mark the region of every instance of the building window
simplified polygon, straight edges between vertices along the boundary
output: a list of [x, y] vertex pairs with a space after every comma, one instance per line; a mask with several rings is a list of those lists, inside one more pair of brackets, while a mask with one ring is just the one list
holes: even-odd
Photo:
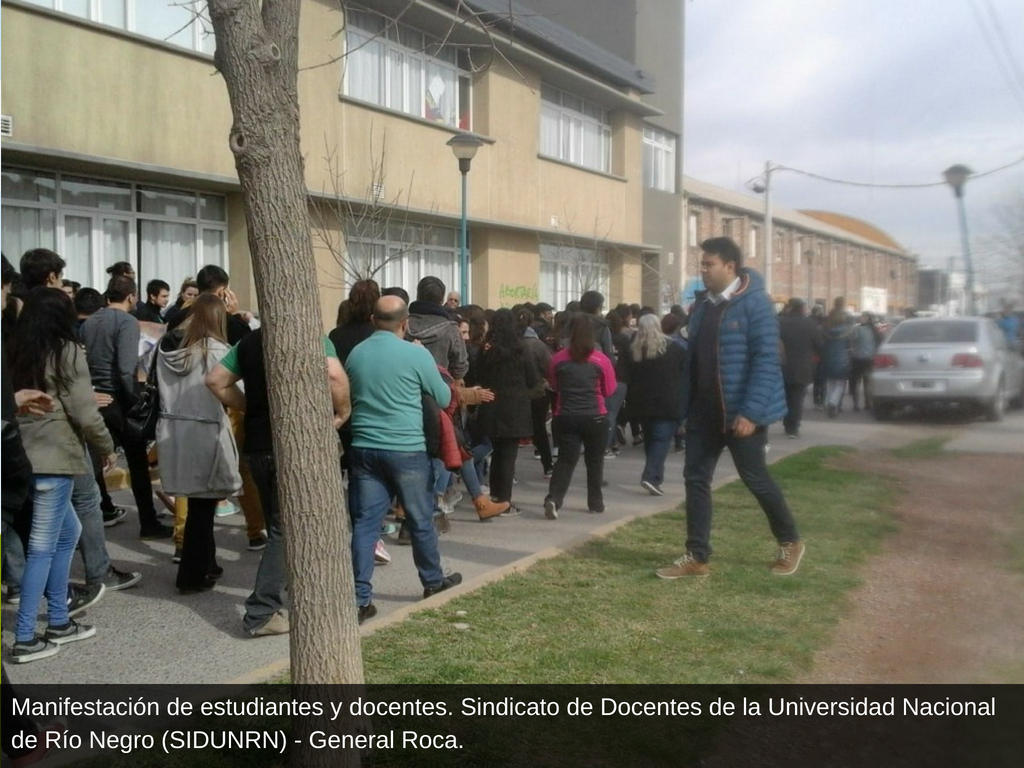
[[540, 243], [540, 298], [558, 308], [563, 308], [571, 301], [578, 300], [585, 291], [592, 290], [600, 291], [607, 299], [609, 292], [609, 272], [608, 257], [605, 252], [591, 248], [552, 243]]
[[392, 22], [379, 14], [349, 10], [346, 16], [346, 50], [343, 79], [345, 95], [389, 109], [466, 131], [471, 129], [471, 89], [467, 54], [465, 50], [446, 44], [404, 24]]
[[643, 134], [644, 183], [646, 187], [672, 193], [676, 191], [676, 138], [672, 135], [654, 128], [645, 127]]
[[758, 245], [758, 228], [755, 226], [751, 226], [748, 237], [748, 251], [746, 256], [748, 260], [756, 260], [758, 253], [757, 247]]
[[695, 213], [691, 213], [688, 218], [688, 245], [691, 247], [695, 247], [699, 246], [699, 215]]
[[605, 108], [547, 85], [541, 86], [540, 150], [541, 155], [606, 173], [611, 170], [611, 135], [610, 112]]
[[212, 55], [216, 46], [206, 2], [199, 0], [192, 2], [170, 2], [166, 0], [26, 0], [36, 5], [70, 15], [134, 33], [184, 48]]
[[65, 277], [102, 290], [107, 282], [106, 268], [117, 261], [127, 261], [135, 267], [140, 285], [157, 277], [175, 286], [206, 264], [227, 265], [227, 221], [225, 197], [201, 192], [153, 187], [123, 182], [11, 168], [2, 169], [2, 234], [5, 250], [16, 265], [21, 253], [40, 246], [57, 251], [66, 261]]
[[838, 267], [838, 254], [839, 248], [836, 244], [831, 247], [831, 269], [835, 271]]
[[798, 267], [802, 265], [802, 241], [794, 238], [792, 246], [792, 259], [794, 266]]
[[448, 289], [457, 289], [460, 284], [459, 255], [457, 230], [453, 228], [400, 221], [392, 221], [368, 227], [365, 221], [355, 218], [347, 221], [345, 225], [347, 254], [345, 271], [346, 281], [349, 285], [360, 279], [374, 279], [382, 286], [415, 286], [424, 276], [435, 276], [442, 280]]

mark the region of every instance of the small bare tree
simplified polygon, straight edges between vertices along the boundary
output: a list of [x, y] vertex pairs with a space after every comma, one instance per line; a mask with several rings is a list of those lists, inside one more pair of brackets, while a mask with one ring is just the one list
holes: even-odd
[[577, 298], [587, 291], [603, 289], [608, 270], [607, 259], [609, 252], [617, 250], [609, 242], [610, 227], [604, 227], [598, 212], [595, 212], [593, 225], [589, 234], [582, 234], [576, 224], [577, 215], [570, 215], [567, 210], [563, 216], [564, 234], [550, 235], [544, 238], [544, 242], [552, 242], [559, 248], [559, 263], [570, 268], [575, 287], [578, 291]]
[[[402, 259], [419, 246], [430, 227], [410, 224], [409, 205], [416, 173], [411, 172], [408, 186], [388, 195], [386, 167], [387, 136], [385, 131], [378, 153], [374, 151], [373, 128], [371, 124], [370, 137], [370, 173], [368, 182], [358, 197], [348, 193], [345, 181], [348, 169], [342, 168], [336, 147], [326, 146], [323, 161], [327, 171], [327, 187], [323, 190], [322, 199], [312, 205], [312, 233], [315, 243], [328, 252], [340, 268], [345, 283], [350, 284], [362, 280], [376, 280], [379, 284], [386, 266]], [[377, 248], [369, 243], [387, 243]], [[433, 213], [436, 207], [432, 205], [429, 212]]]
[[1002, 202], [992, 208], [990, 212], [990, 224], [993, 233], [984, 238], [979, 260], [985, 271], [990, 290], [997, 289], [1009, 301], [1016, 301], [1018, 308], [1024, 300], [1024, 187], [1007, 193]]

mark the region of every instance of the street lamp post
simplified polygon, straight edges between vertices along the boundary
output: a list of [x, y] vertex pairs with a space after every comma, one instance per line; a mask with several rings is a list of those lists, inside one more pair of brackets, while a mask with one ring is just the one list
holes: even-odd
[[460, 291], [461, 301], [465, 305], [470, 303], [468, 277], [467, 224], [467, 177], [470, 170], [471, 162], [478, 149], [483, 143], [479, 137], [471, 133], [458, 133], [447, 142], [458, 161], [461, 175], [461, 216], [460, 239]]
[[943, 172], [945, 180], [953, 189], [957, 200], [962, 248], [966, 271], [967, 310], [970, 315], [976, 315], [974, 287], [974, 273], [969, 241], [968, 227], [963, 196], [963, 191], [967, 180], [973, 173], [966, 165], [958, 164], [950, 167]]
[[772, 294], [773, 250], [773, 223], [771, 189], [771, 180], [773, 171], [783, 168], [768, 161], [765, 164], [765, 171], [762, 179], [757, 179], [747, 183], [749, 188], [756, 193], [764, 194], [765, 198], [764, 225], [764, 245], [762, 249], [764, 260], [764, 273], [765, 287], [770, 298]]
[[815, 252], [809, 249], [804, 251], [804, 255], [807, 261], [809, 274], [808, 281], [808, 307], [813, 309], [814, 303], [814, 262]]

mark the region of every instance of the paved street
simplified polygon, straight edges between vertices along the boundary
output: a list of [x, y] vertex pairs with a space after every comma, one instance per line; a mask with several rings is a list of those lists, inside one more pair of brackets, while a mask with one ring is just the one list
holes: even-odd
[[[174, 590], [173, 545], [169, 542], [139, 542], [133, 511], [126, 523], [107, 530], [110, 553], [120, 567], [143, 571], [144, 579], [137, 588], [107, 595], [101, 603], [81, 618], [99, 629], [96, 639], [67, 646], [54, 658], [22, 666], [6, 665], [13, 682], [217, 683], [263, 677], [286, 668], [288, 637], [248, 638], [241, 631], [242, 604], [251, 589], [260, 554], [248, 552], [241, 514], [218, 520], [216, 533], [224, 576], [215, 591], [184, 597]], [[683, 499], [682, 454], [670, 454], [665, 497], [651, 497], [639, 487], [643, 449], [628, 446], [617, 459], [606, 461], [606, 514], [593, 516], [586, 512], [582, 461], [559, 521], [546, 521], [541, 505], [546, 488], [539, 461], [534, 461], [532, 448], [521, 449], [515, 498], [524, 511], [523, 516], [478, 523], [467, 499], [453, 517], [452, 531], [440, 540], [445, 569], [462, 572], [467, 582], [457, 592], [474, 588], [535, 557], [554, 553], [621, 521], [671, 508]], [[870, 448], [892, 448], [929, 435], [956, 434], [951, 448], [971, 451], [1024, 452], [1024, 414], [1013, 412], [1000, 425], [981, 422], [928, 425], [912, 419], [880, 424], [864, 414], [846, 414], [830, 422], [819, 412], [808, 410], [801, 440], [788, 440], [776, 426], [770, 457], [772, 461], [812, 445], [836, 444]], [[410, 548], [396, 545], [390, 536], [387, 545], [395, 561], [377, 570], [375, 600], [381, 614], [363, 628], [367, 633], [421, 606], [421, 590], [412, 565]], [[3, 607], [4, 657], [11, 642], [16, 610]], [[715, 480], [721, 484], [736, 474], [726, 453]], [[117, 503], [130, 504], [130, 492], [118, 491]], [[770, 539], [765, 535], [766, 556], [770, 554]]]

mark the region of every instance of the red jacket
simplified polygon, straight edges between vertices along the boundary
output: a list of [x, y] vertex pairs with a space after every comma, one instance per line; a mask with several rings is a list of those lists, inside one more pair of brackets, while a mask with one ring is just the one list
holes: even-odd
[[444, 367], [437, 366], [442, 377], [451, 390], [451, 399], [449, 405], [444, 409], [440, 411], [440, 457], [447, 470], [457, 471], [461, 468], [464, 458], [457, 436], [453, 420], [453, 416], [459, 407], [459, 399], [455, 390], [453, 378]]

